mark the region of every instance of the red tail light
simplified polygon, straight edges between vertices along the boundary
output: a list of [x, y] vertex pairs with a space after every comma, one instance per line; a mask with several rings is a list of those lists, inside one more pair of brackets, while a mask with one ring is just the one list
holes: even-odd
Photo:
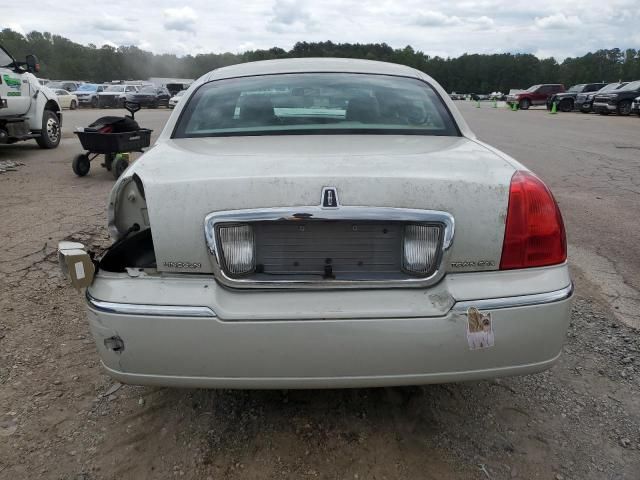
[[524, 171], [519, 171], [514, 174], [511, 181], [504, 241], [500, 266], [500, 270], [547, 266], [561, 263], [566, 260], [566, 236], [561, 214], [553, 196], [544, 183], [532, 173]]

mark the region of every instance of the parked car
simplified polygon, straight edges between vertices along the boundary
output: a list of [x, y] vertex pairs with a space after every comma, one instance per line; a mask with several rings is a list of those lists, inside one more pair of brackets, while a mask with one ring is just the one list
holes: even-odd
[[579, 93], [576, 98], [575, 103], [576, 108], [583, 113], [589, 113], [592, 111], [593, 103], [594, 99], [597, 94], [603, 93], [607, 93], [625, 86], [628, 82], [616, 82], [608, 84], [596, 92], [584, 93]]
[[569, 90], [563, 93], [557, 93], [550, 96], [547, 100], [547, 109], [551, 110], [553, 103], [555, 102], [557, 108], [563, 112], [570, 112], [574, 110], [578, 94], [583, 93], [587, 93], [599, 91], [601, 89], [606, 86], [606, 83], [588, 83], [586, 84], [580, 84], [570, 87]]
[[174, 108], [185, 94], [186, 90], [182, 90], [178, 92], [169, 100], [168, 108]]
[[89, 83], [85, 83], [80, 86], [77, 91], [71, 92], [77, 96], [79, 106], [90, 106], [94, 108], [98, 108], [98, 94], [104, 91], [106, 87], [103, 85]]
[[79, 88], [82, 83], [74, 81], [50, 81], [45, 85], [49, 88], [53, 90], [62, 89], [68, 91], [66, 92], [71, 92], [75, 91]]
[[547, 99], [552, 95], [566, 91], [564, 85], [560, 84], [541, 84], [532, 86], [522, 92], [507, 97], [507, 102], [510, 104], [517, 104], [519, 109], [526, 110], [532, 106], [542, 105], [546, 105]]
[[121, 85], [110, 85], [105, 88], [104, 91], [98, 93], [98, 106], [102, 108], [109, 107], [123, 107], [126, 100], [127, 95], [138, 91], [138, 87], [134, 85]]
[[66, 108], [73, 110], [77, 109], [78, 103], [78, 99], [76, 95], [62, 89], [54, 90], [58, 98], [58, 102], [63, 109]]
[[539, 372], [552, 366], [559, 358], [570, 318], [572, 285], [566, 260], [566, 238], [560, 211], [550, 191], [538, 177], [517, 161], [479, 141], [444, 90], [429, 76], [408, 66], [354, 59], [302, 58], [254, 62], [217, 69], [203, 76], [186, 92], [180, 115], [171, 115], [154, 147], [129, 167], [115, 184], [108, 203], [109, 228], [115, 244], [96, 258], [97, 269], [83, 244], [64, 242], [58, 248], [63, 269], [76, 287], [87, 287], [88, 321], [106, 372], [125, 383], [218, 388], [333, 388], [437, 383]]
[[170, 95], [168, 90], [163, 87], [145, 86], [140, 88], [137, 92], [130, 93], [126, 95], [127, 100], [136, 102], [143, 106], [151, 108], [156, 108], [159, 106], [169, 106]]
[[171, 96], [175, 96], [179, 91], [188, 89], [193, 81], [188, 81], [190, 82], [170, 82], [165, 84], [165, 86], [168, 90]]
[[632, 104], [632, 113], [634, 113], [640, 115], [640, 96], [635, 98]]
[[593, 110], [597, 113], [604, 115], [611, 113], [616, 113], [625, 116], [630, 114], [633, 100], [640, 94], [640, 80], [629, 83], [622, 87], [607, 93], [599, 93], [595, 95], [593, 105]]

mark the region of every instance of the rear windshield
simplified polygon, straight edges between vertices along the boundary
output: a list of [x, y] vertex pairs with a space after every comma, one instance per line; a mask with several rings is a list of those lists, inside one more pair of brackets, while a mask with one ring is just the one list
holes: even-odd
[[305, 73], [256, 76], [215, 81], [203, 85], [191, 96], [174, 132], [174, 138], [217, 136], [230, 136], [300, 134], [383, 133], [429, 135], [459, 135], [454, 122], [442, 100], [428, 84], [416, 79], [395, 76], [337, 73]]

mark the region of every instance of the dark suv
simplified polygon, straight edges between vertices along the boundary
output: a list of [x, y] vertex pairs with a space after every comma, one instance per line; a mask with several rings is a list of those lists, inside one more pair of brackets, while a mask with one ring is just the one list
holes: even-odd
[[530, 87], [526, 90], [507, 97], [507, 102], [510, 104], [516, 103], [520, 109], [527, 110], [530, 106], [541, 105], [545, 105], [549, 97], [554, 94], [560, 93], [565, 91], [564, 85], [560, 84], [541, 84]]
[[615, 82], [606, 85], [601, 89], [596, 92], [584, 93], [579, 93], [576, 98], [575, 103], [576, 108], [583, 113], [591, 113], [594, 99], [597, 94], [608, 93], [620, 88], [624, 87], [629, 82]]
[[604, 115], [611, 113], [616, 113], [620, 115], [628, 115], [631, 113], [633, 100], [640, 94], [640, 80], [631, 82], [622, 87], [607, 93], [599, 93], [595, 95], [593, 105], [593, 110], [597, 113]]
[[585, 84], [578, 84], [571, 87], [568, 91], [551, 95], [547, 100], [547, 109], [550, 110], [554, 102], [555, 102], [558, 109], [563, 112], [571, 112], [575, 107], [575, 102], [578, 94], [583, 93], [595, 92], [606, 86], [606, 83], [589, 83]]
[[162, 105], [168, 107], [169, 105], [169, 100], [171, 97], [169, 92], [165, 87], [144, 86], [139, 90], [127, 95], [127, 100], [138, 103], [142, 106], [145, 106], [151, 108], [156, 108]]

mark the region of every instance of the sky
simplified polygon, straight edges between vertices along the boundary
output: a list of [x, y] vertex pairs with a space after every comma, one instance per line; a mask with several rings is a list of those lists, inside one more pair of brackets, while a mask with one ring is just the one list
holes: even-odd
[[11, 2], [4, 6], [0, 21], [0, 28], [9, 27], [23, 34], [33, 30], [58, 34], [82, 44], [134, 45], [155, 53], [194, 54], [203, 53], [240, 52], [251, 49], [278, 47], [289, 49], [298, 41], [322, 41], [372, 43], [386, 43], [397, 49], [409, 45], [432, 56], [458, 56], [464, 53], [532, 53], [540, 57], [554, 57], [559, 60], [604, 48], [640, 48], [640, 0], [511, 0], [507, 1], [487, 0], [382, 0], [378, 1], [346, 0], [197, 0], [193, 1], [139, 0], [135, 2], [120, 0], [96, 3], [85, 0], [46, 1], [33, 0], [26, 2]]

